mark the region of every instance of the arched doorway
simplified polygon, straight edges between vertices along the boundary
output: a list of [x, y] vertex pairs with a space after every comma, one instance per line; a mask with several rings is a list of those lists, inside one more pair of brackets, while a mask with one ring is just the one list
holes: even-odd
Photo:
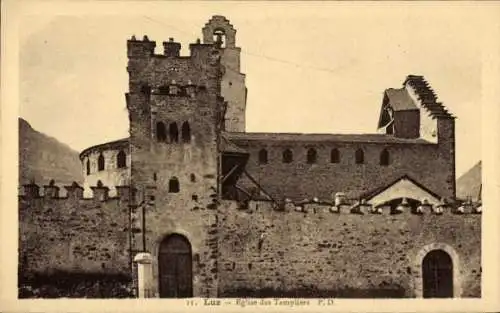
[[192, 255], [191, 246], [189, 242], [184, 236], [176, 234], [168, 236], [161, 242], [159, 250], [159, 257], [158, 261], [159, 265], [159, 284], [160, 298], [187, 298], [193, 296], [192, 279]]
[[424, 258], [422, 262], [423, 293], [423, 298], [453, 298], [453, 263], [449, 254], [442, 250], [431, 250]]

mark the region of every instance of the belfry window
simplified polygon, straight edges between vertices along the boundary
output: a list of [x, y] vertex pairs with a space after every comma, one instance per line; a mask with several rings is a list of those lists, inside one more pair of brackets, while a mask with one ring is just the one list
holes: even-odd
[[117, 167], [120, 168], [125, 168], [126, 166], [126, 155], [124, 151], [122, 150], [120, 150], [117, 156]]
[[380, 157], [380, 165], [384, 166], [388, 166], [390, 162], [390, 158], [389, 153], [386, 148], [381, 152]]
[[169, 193], [178, 193], [180, 190], [179, 181], [176, 177], [172, 177], [169, 181]]
[[362, 149], [358, 149], [357, 151], [356, 149], [355, 156], [355, 160], [356, 164], [363, 164], [364, 162], [364, 151]]
[[90, 163], [89, 159], [87, 159], [86, 164], [86, 174], [89, 175], [90, 175]]
[[103, 171], [105, 167], [105, 162], [104, 157], [101, 152], [98, 158], [98, 171]]
[[330, 162], [333, 163], [340, 163], [340, 153], [338, 149], [336, 148], [335, 148], [331, 150], [330, 158]]
[[315, 149], [311, 148], [307, 150], [307, 162], [308, 164], [312, 164], [316, 163], [317, 159], [317, 153]]
[[282, 155], [283, 163], [291, 163], [293, 160], [293, 154], [291, 150], [290, 149], [286, 149], [283, 153]]
[[170, 142], [173, 143], [177, 143], [179, 140], [178, 136], [179, 136], [178, 128], [176, 123], [174, 122], [170, 124], [169, 128]]
[[167, 134], [166, 136], [166, 131], [165, 124], [162, 122], [157, 122], [156, 127], [156, 131], [157, 141], [161, 142], [166, 140]]
[[266, 149], [261, 149], [259, 152], [259, 164], [267, 164], [268, 162], [268, 153]]
[[181, 134], [182, 132], [182, 141], [185, 143], [189, 143], [191, 140], [191, 135], [189, 123], [187, 121], [182, 124]]
[[226, 35], [223, 29], [218, 29], [214, 31], [213, 36], [213, 41], [221, 47], [219, 48], [225, 48], [226, 44]]

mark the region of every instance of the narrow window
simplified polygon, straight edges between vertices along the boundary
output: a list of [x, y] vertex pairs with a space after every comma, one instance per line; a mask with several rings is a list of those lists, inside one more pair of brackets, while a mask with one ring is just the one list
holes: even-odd
[[388, 166], [390, 162], [390, 158], [389, 153], [386, 148], [381, 152], [380, 157], [380, 165], [384, 166]]
[[355, 158], [356, 164], [363, 164], [364, 162], [364, 153], [362, 149], [357, 149], [359, 150], [356, 150], [355, 154]]
[[117, 159], [117, 167], [120, 168], [125, 168], [126, 166], [126, 155], [124, 151], [122, 150], [118, 152]]
[[175, 177], [174, 177], [169, 180], [169, 192], [172, 193], [178, 193], [180, 190], [179, 182], [177, 178]]
[[178, 128], [176, 123], [174, 122], [170, 124], [169, 128], [170, 142], [173, 143], [177, 143], [178, 141]]
[[157, 122], [156, 127], [156, 129], [157, 141], [161, 142], [166, 140], [166, 131], [165, 124], [162, 122]]
[[148, 95], [151, 93], [151, 87], [147, 85], [142, 85], [141, 88], [141, 92]]
[[182, 141], [185, 143], [189, 143], [191, 139], [190, 127], [188, 122], [187, 121], [183, 123], [182, 126], [181, 133], [182, 131]]
[[316, 163], [317, 159], [317, 153], [315, 149], [311, 148], [307, 150], [307, 162], [308, 164], [312, 164]]
[[293, 154], [291, 150], [290, 149], [286, 149], [283, 153], [282, 157], [283, 159], [283, 163], [291, 163], [293, 160]]
[[267, 164], [268, 162], [268, 153], [266, 149], [261, 149], [259, 152], [259, 163], [262, 164]]
[[340, 154], [338, 149], [336, 148], [335, 148], [331, 150], [330, 161], [332, 163], [339, 163], [340, 161]]
[[90, 175], [90, 163], [89, 159], [87, 159], [86, 164], [86, 174], [89, 175]]
[[190, 176], [191, 183], [192, 182], [196, 182], [196, 178], [195, 174], [191, 173]]
[[103, 156], [102, 153], [101, 153], [98, 158], [98, 171], [103, 171], [105, 167], [105, 161]]

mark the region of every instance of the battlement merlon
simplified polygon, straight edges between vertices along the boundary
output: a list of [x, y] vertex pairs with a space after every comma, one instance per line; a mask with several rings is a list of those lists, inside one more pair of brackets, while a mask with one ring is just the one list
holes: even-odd
[[[479, 203], [451, 203], [444, 202], [438, 203], [422, 202], [416, 206], [402, 203], [393, 208], [389, 203], [375, 204], [369, 203], [369, 201], [361, 200], [341, 202], [315, 198], [314, 200], [306, 199], [299, 201], [293, 201], [286, 199], [283, 201], [274, 202], [271, 200], [258, 200], [244, 201], [239, 203], [233, 200], [223, 200], [224, 211], [229, 213], [232, 209], [241, 211], [242, 210], [256, 211], [258, 207], [261, 212], [279, 211], [284, 214], [305, 214], [320, 215], [326, 217], [350, 214], [370, 216], [375, 215], [390, 216], [394, 218], [408, 219], [410, 215], [442, 216], [463, 215], [475, 215], [480, 217], [482, 213], [482, 205]], [[262, 208], [267, 208], [268, 210]]]
[[134, 188], [130, 186], [115, 186], [117, 195], [116, 198], [110, 198], [109, 195], [110, 188], [104, 185], [99, 181], [96, 186], [91, 186], [92, 194], [92, 198], [84, 198], [84, 188], [74, 181], [71, 185], [64, 186], [67, 192], [67, 197], [60, 197], [59, 193], [60, 187], [56, 185], [52, 179], [49, 184], [43, 186], [43, 197], [40, 193], [40, 186], [34, 183], [23, 185], [24, 194], [20, 196], [26, 200], [41, 199], [47, 200], [52, 199], [81, 200], [91, 200], [103, 202], [109, 200], [118, 199], [123, 202], [127, 202], [133, 199]]
[[150, 41], [129, 41], [128, 45], [133, 47], [134, 54], [138, 53], [138, 57], [130, 57], [131, 53], [129, 49], [129, 60], [127, 66], [127, 70], [129, 74], [129, 89], [130, 93], [138, 93], [148, 88], [157, 89], [170, 85], [203, 85], [211, 92], [220, 93], [220, 81], [223, 75], [221, 63], [222, 51], [217, 45], [196, 43], [190, 45], [190, 56], [177, 56], [180, 49], [180, 44], [173, 41], [174, 40], [164, 43], [166, 55], [156, 55], [147, 50], [154, 46]]
[[204, 55], [208, 55], [208, 51], [222, 49], [217, 42], [202, 43], [199, 39], [194, 43], [189, 44], [190, 54], [187, 56], [181, 56], [180, 52], [182, 45], [174, 40], [174, 38], [169, 38], [169, 40], [162, 43], [163, 47], [163, 54], [155, 54], [156, 42], [151, 40], [145, 35], [142, 40], [137, 40], [134, 35], [132, 38], [127, 41], [127, 55], [129, 59], [169, 58], [190, 59], [195, 59], [200, 55], [200, 51], [204, 51]]

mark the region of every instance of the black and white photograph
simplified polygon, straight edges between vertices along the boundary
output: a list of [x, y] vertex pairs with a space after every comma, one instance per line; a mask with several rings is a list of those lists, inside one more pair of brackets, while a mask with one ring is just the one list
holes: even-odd
[[485, 234], [485, 220], [494, 220], [498, 211], [487, 196], [496, 194], [498, 173], [491, 160], [498, 160], [495, 140], [485, 136], [485, 125], [498, 126], [498, 109], [485, 100], [500, 68], [497, 63], [485, 64], [485, 58], [497, 58], [499, 50], [484, 53], [499, 30], [500, 4], [445, 3], [293, 2], [185, 2], [69, 1], [58, 11], [26, 4], [16, 13], [17, 63], [6, 68], [16, 68], [16, 105], [9, 108], [12, 130], [2, 136], [3, 144], [14, 143], [11, 190], [17, 192], [8, 225], [17, 232], [16, 249], [17, 299], [94, 299], [177, 300], [179, 310], [230, 305], [236, 308], [275, 306], [302, 308], [310, 305], [330, 310], [342, 299], [485, 300], [485, 280], [498, 271], [485, 261], [491, 243], [498, 250], [498, 233]]

